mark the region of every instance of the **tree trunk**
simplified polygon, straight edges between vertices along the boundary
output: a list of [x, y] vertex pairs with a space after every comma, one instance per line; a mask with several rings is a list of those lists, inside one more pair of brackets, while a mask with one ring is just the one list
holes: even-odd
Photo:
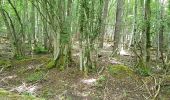
[[[31, 32], [32, 36], [30, 37], [32, 37], [31, 44], [32, 49], [35, 48], [36, 44], [37, 45], [35, 38], [36, 38], [35, 31], [35, 13], [34, 0], [32, 2], [34, 3], [31, 3], [31, 14], [30, 18], [31, 24]], [[33, 45], [32, 46], [32, 44], [33, 44]]]
[[150, 33], [151, 35], [150, 30], [150, 22], [151, 14], [151, 10], [150, 6], [151, 0], [146, 0], [145, 5], [145, 17], [144, 15], [145, 21], [145, 27], [146, 41], [146, 62], [149, 62], [150, 60], [150, 53], [151, 41], [151, 37]]
[[102, 20], [101, 24], [102, 23], [101, 31], [99, 39], [100, 42], [99, 47], [102, 48], [103, 48], [104, 38], [106, 25], [106, 20], [108, 13], [108, 8], [109, 0], [105, 0], [104, 3], [104, 8], [103, 13]]
[[114, 53], [118, 53], [120, 48], [119, 49], [119, 44], [121, 35], [122, 27], [123, 14], [124, 2], [126, 1], [122, 0], [117, 0], [117, 5], [116, 16], [116, 20], [114, 34], [114, 41], [113, 45], [114, 43], [113, 48]]
[[[163, 19], [164, 15], [164, 0], [161, 2], [161, 7], [160, 18], [161, 22], [159, 30], [159, 42], [158, 46], [160, 54], [160, 57], [162, 61], [163, 65], [164, 65], [165, 65], [163, 53], [164, 47], [164, 17]], [[164, 66], [164, 67], [165, 67], [166, 66]]]
[[[138, 0], [135, 0], [134, 11], [134, 19], [133, 26], [133, 30], [132, 34], [133, 32], [132, 39], [130, 45], [135, 45], [137, 41], [136, 42], [137, 34], [137, 12], [138, 4]], [[130, 46], [129, 45], [129, 47], [130, 47]]]

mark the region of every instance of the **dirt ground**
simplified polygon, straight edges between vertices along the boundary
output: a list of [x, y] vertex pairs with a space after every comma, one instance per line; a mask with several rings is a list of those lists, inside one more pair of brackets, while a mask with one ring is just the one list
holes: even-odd
[[[133, 72], [129, 74], [129, 71], [125, 70], [125, 71], [120, 70], [112, 75], [109, 72], [109, 66], [123, 65], [127, 65], [129, 66], [133, 64], [133, 58], [130, 56], [122, 56], [118, 58], [114, 58], [110, 57], [111, 53], [111, 47], [107, 44], [104, 49], [99, 53], [102, 55], [99, 59], [98, 65], [95, 71], [88, 74], [84, 74], [83, 72], [79, 71], [78, 59], [78, 55], [76, 50], [74, 50], [74, 55], [73, 59], [72, 66], [70, 66], [64, 70], [60, 70], [56, 68], [50, 69], [46, 69], [46, 66], [52, 57], [53, 56], [45, 54], [43, 55], [36, 55], [23, 60], [12, 60], [7, 56], [3, 55], [7, 53], [1, 54], [0, 60], [10, 60], [11, 65], [7, 68], [3, 69], [1, 67], [0, 76], [0, 88], [13, 92], [15, 92], [19, 94], [32, 95], [50, 100], [147, 100], [150, 95], [145, 85], [142, 80], [146, 80], [146, 85], [148, 82], [148, 86], [152, 86], [151, 82], [150, 82], [148, 77], [142, 77]], [[160, 100], [170, 100], [169, 94], [166, 94], [170, 92], [161, 92], [167, 95], [163, 97], [160, 96]], [[102, 72], [99, 71], [103, 68]], [[132, 68], [128, 68], [128, 70], [130, 69]]]

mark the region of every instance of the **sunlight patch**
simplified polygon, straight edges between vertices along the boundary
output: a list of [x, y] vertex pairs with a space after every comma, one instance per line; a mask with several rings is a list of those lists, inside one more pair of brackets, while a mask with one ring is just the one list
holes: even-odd
[[111, 64], [121, 64], [121, 62], [117, 61], [118, 60], [111, 58], [113, 59], [109, 59]]
[[97, 79], [91, 78], [93, 79], [88, 79], [82, 80], [80, 81], [86, 84], [91, 85], [95, 83]]
[[21, 83], [23, 84], [11, 90], [12, 91], [17, 91], [18, 93], [22, 93], [26, 92], [27, 93], [36, 95], [35, 94], [35, 93], [38, 88], [39, 87], [35, 85], [31, 85], [29, 86], [25, 83]]
[[112, 44], [106, 43], [103, 44], [105, 48], [108, 48], [112, 46]]
[[132, 55], [128, 52], [122, 49], [120, 52], [120, 55], [124, 56], [128, 56]]

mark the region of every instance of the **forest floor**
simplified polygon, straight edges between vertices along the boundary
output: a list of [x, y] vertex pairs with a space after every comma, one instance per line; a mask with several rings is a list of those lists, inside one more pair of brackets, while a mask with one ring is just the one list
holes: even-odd
[[[48, 54], [38, 55], [31, 56], [25, 59], [20, 60], [10, 59], [10, 52], [9, 48], [11, 47], [7, 44], [1, 44], [0, 47], [1, 52], [0, 55], [0, 88], [19, 94], [30, 96], [30, 95], [34, 95], [40, 98], [44, 98], [47, 100], [148, 100], [149, 96], [153, 96], [157, 93], [154, 90], [154, 82], [152, 77], [144, 77], [137, 74], [133, 71], [131, 67], [126, 66], [133, 66], [133, 56], [122, 56], [115, 58], [110, 57], [111, 53], [111, 45], [105, 45], [105, 47], [100, 53], [102, 56], [98, 59], [99, 61], [96, 71], [92, 72], [88, 74], [83, 74], [85, 73], [79, 71], [78, 59], [78, 55], [77, 50], [73, 50], [73, 59], [72, 66], [70, 66], [64, 70], [60, 70], [56, 68], [51, 69], [47, 69], [46, 66], [49, 62], [51, 60], [52, 56]], [[162, 89], [160, 91], [160, 100], [170, 100], [170, 86], [166, 87], [166, 91]], [[10, 100], [19, 100], [14, 98]], [[153, 91], [152, 89], [153, 86]]]

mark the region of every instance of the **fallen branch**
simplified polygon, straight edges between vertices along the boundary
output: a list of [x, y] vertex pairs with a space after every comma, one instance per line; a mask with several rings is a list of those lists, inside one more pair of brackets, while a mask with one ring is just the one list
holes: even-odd
[[0, 71], [0, 73], [3, 71], [4, 67], [2, 67]]
[[98, 75], [99, 75], [104, 71], [105, 67], [104, 66], [98, 71]]

